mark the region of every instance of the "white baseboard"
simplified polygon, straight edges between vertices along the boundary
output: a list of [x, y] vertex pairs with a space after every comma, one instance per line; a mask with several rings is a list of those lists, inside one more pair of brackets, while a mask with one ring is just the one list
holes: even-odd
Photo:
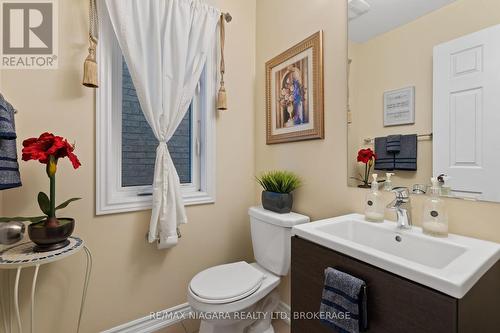
[[290, 325], [290, 321], [291, 311], [290, 305], [287, 304], [282, 301], [281, 300], [276, 310], [276, 312], [278, 312], [286, 314], [286, 318], [281, 319], [287, 324]]
[[183, 319], [188, 318], [192, 310], [188, 303], [184, 303], [174, 307], [146, 316], [104, 331], [101, 333], [150, 333], [155, 332], [161, 329], [175, 324], [182, 321]]
[[[152, 333], [182, 321], [184, 319], [188, 318], [192, 311], [192, 310], [188, 303], [184, 303], [174, 307], [160, 311], [154, 315], [153, 314], [143, 317], [101, 332], [102, 333]], [[290, 306], [284, 302], [280, 302], [275, 312], [279, 312], [286, 315], [286, 318], [279, 317], [287, 324], [290, 325]]]

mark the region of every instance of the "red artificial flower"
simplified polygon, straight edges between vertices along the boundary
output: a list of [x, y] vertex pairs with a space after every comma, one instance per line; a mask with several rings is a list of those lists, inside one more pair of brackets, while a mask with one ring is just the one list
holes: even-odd
[[45, 164], [49, 163], [51, 154], [56, 160], [60, 158], [68, 157], [73, 165], [74, 169], [76, 169], [82, 165], [74, 153], [74, 145], [70, 144], [67, 140], [59, 136], [55, 136], [51, 133], [46, 133], [40, 134], [39, 138], [30, 138], [23, 141], [22, 158], [24, 161], [33, 160], [37, 160], [41, 163]]
[[376, 159], [376, 154], [369, 148], [365, 149], [363, 149], [359, 150], [357, 158], [357, 161], [365, 164], [369, 163], [372, 159]]

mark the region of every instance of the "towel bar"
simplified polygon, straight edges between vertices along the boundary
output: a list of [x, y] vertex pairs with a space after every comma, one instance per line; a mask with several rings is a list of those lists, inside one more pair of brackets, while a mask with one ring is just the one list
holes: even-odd
[[[427, 140], [432, 140], [433, 138], [433, 133], [431, 133], [427, 134], [417, 135], [418, 138], [427, 138]], [[374, 143], [374, 138], [365, 138], [364, 141], [365, 145], [366, 144]]]

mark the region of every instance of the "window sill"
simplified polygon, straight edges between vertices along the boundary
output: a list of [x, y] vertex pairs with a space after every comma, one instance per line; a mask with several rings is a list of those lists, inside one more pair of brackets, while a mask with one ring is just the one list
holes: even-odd
[[[149, 210], [152, 208], [152, 195], [141, 195], [139, 196], [135, 195], [132, 197], [123, 197], [122, 200], [114, 200], [106, 202], [103, 202], [96, 207], [96, 215], [102, 215], [122, 213]], [[190, 191], [183, 194], [183, 200], [185, 206], [203, 205], [215, 203], [215, 196], [206, 192], [200, 191], [194, 192]]]
[[183, 199], [184, 203], [185, 206], [200, 205], [207, 204], [211, 204], [215, 203], [215, 199], [214, 196], [206, 192], [198, 191], [200, 192], [196, 192], [188, 194], [183, 195]]

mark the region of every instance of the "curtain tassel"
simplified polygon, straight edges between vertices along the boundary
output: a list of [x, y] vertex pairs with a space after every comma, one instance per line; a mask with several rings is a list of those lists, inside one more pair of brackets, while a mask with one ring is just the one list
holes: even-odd
[[227, 95], [226, 90], [224, 85], [225, 63], [224, 55], [225, 35], [225, 29], [224, 16], [225, 15], [221, 14], [220, 19], [220, 38], [221, 52], [220, 75], [221, 73], [220, 87], [218, 92], [217, 105], [217, 110], [227, 110]]
[[217, 105], [217, 109], [220, 110], [227, 110], [227, 95], [225, 87], [223, 82], [221, 82], [221, 86], [218, 92]]
[[85, 60], [84, 65], [83, 81], [83, 85], [92, 88], [98, 88], [98, 68], [96, 60], [96, 53], [97, 41], [93, 38], [89, 38], [90, 45], [88, 49], [89, 53]]
[[96, 3], [96, 0], [89, 0], [89, 46], [88, 51], [89, 53], [84, 62], [84, 70], [82, 84], [87, 87], [94, 88], [98, 88], [98, 68], [96, 58], [96, 52], [98, 37], [98, 15]]

